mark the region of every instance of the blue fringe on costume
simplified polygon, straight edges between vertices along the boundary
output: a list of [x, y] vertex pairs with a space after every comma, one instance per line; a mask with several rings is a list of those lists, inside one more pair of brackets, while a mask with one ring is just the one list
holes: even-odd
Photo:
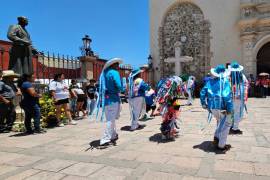
[[240, 115], [241, 119], [243, 117], [243, 113], [245, 106], [245, 80], [244, 80], [242, 72], [234, 71], [232, 71], [231, 74], [231, 83], [233, 95], [233, 99], [236, 98], [240, 97], [241, 104], [240, 107]]

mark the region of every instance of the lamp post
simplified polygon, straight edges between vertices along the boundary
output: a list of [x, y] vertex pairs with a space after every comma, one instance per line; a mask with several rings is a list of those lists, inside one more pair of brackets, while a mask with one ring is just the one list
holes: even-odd
[[84, 80], [89, 80], [94, 78], [94, 74], [95, 68], [94, 70], [94, 65], [96, 62], [98, 58], [93, 54], [95, 53], [91, 50], [91, 46], [90, 45], [92, 41], [90, 37], [87, 35], [86, 35], [82, 38], [83, 46], [80, 47], [82, 54], [82, 55], [80, 58], [81, 75], [80, 76], [84, 82]]
[[152, 61], [153, 59], [151, 55], [148, 56], [148, 61], [149, 69], [152, 69], [153, 62]]
[[84, 51], [85, 51], [85, 56], [92, 56], [93, 55], [93, 51], [91, 49], [90, 44], [92, 41], [88, 35], [84, 35], [86, 36], [82, 38]]
[[149, 73], [149, 80], [152, 86], [154, 85], [154, 74], [153, 63], [153, 59], [151, 55], [149, 55], [148, 58], [148, 65], [149, 69], [147, 70], [149, 70], [148, 75]]

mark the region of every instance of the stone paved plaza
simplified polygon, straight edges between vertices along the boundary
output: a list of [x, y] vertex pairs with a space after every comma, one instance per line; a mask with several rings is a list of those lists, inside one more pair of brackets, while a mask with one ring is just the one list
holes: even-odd
[[[18, 180], [22, 179], [33, 180], [37, 180], [48, 179], [53, 180], [62, 179], [66, 180], [87, 179], [99, 179], [103, 180], [126, 179], [142, 179], [146, 180], [159, 179], [182, 179], [186, 180], [195, 179], [266, 179], [270, 180], [270, 98], [266, 99], [250, 99], [248, 106], [249, 114], [241, 124], [244, 134], [240, 136], [229, 136], [228, 141], [233, 147], [230, 151], [225, 154], [221, 154], [215, 151], [211, 144], [215, 123], [214, 119], [210, 126], [206, 126], [207, 113], [199, 105], [199, 101], [196, 99], [195, 106], [182, 107], [181, 130], [181, 135], [176, 141], [164, 143], [160, 141], [160, 132], [159, 130], [161, 119], [160, 117], [140, 123], [147, 125], [144, 129], [138, 131], [132, 132], [127, 131], [129, 123], [129, 113], [127, 104], [123, 105], [121, 118], [117, 123], [119, 138], [120, 138], [116, 146], [111, 146], [105, 149], [99, 149], [95, 147], [101, 135], [102, 124], [85, 120], [80, 120], [77, 126], [67, 126], [63, 128], [59, 128], [49, 129], [46, 134], [33, 135], [27, 136], [19, 136], [18, 133], [0, 134], [0, 179]], [[203, 131], [201, 129], [205, 127]]]

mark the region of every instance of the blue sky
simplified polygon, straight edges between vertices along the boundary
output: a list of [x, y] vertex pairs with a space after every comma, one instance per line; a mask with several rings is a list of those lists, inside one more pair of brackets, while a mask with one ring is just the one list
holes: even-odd
[[16, 17], [22, 15], [29, 18], [29, 25], [26, 27], [30, 34], [34, 45], [38, 50], [48, 51], [73, 56], [79, 56], [80, 52], [79, 48], [82, 44], [81, 38], [87, 33], [92, 39], [92, 50], [102, 58], [108, 59], [115, 57], [122, 57], [125, 62], [137, 66], [146, 63], [149, 52], [149, 27], [148, 0], [29, 0], [22, 2], [21, 0], [1, 1], [0, 22], [0, 39], [7, 40], [6, 33], [9, 25], [18, 23]]

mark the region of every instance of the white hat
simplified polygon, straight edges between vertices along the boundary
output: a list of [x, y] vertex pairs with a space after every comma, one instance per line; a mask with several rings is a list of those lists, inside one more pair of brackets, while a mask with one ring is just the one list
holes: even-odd
[[129, 76], [132, 77], [133, 77], [142, 72], [144, 72], [139, 68], [135, 68], [137, 69], [132, 70]]
[[4, 70], [6, 71], [2, 71], [2, 77], [12, 77], [16, 78], [20, 77], [20, 75], [16, 73], [12, 70]]
[[111, 66], [116, 63], [122, 64], [123, 62], [123, 60], [119, 58], [114, 58], [110, 60], [106, 62], [106, 63], [103, 68], [103, 71]]

